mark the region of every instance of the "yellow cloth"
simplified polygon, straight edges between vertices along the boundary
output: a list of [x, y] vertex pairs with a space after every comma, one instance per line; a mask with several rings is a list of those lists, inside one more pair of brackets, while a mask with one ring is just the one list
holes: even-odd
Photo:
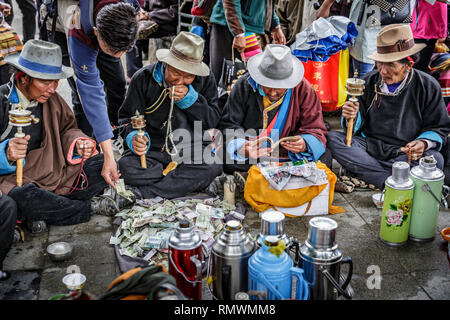
[[[244, 195], [245, 200], [250, 204], [255, 211], [262, 212], [268, 209], [275, 209], [274, 206], [283, 207], [297, 207], [310, 202], [319, 194], [324, 190], [327, 184], [316, 186], [311, 186], [299, 189], [285, 190], [278, 191], [270, 188], [270, 184], [262, 174], [257, 165], [253, 165], [249, 171], [245, 186]], [[319, 161], [315, 163], [318, 169], [325, 170], [329, 184], [329, 214], [342, 213], [346, 211], [341, 207], [332, 205], [334, 194], [334, 189], [337, 178], [335, 174], [324, 164]]]

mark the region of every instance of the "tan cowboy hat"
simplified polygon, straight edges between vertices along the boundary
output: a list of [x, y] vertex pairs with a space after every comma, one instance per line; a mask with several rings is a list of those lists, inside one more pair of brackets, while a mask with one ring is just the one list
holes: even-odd
[[211, 73], [209, 67], [203, 62], [204, 40], [198, 35], [188, 32], [182, 31], [176, 36], [171, 45], [170, 49], [160, 49], [156, 51], [156, 56], [158, 60], [164, 62], [173, 67], [182, 71], [199, 76], [207, 76]]
[[295, 87], [300, 83], [303, 78], [304, 72], [303, 64], [292, 54], [290, 48], [284, 45], [274, 44], [269, 44], [262, 53], [257, 54], [250, 58], [247, 65], [250, 76], [260, 85], [271, 88], [282, 88], [287, 89]]
[[367, 56], [370, 59], [380, 62], [392, 62], [400, 60], [410, 56], [422, 50], [427, 45], [423, 44], [415, 44], [412, 32], [410, 26], [406, 24], [393, 24], [385, 27], [377, 34], [377, 51], [371, 55]]

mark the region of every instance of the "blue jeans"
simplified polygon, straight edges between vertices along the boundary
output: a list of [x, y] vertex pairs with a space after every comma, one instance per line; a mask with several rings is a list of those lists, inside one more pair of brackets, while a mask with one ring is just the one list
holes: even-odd
[[358, 78], [362, 78], [365, 74], [373, 70], [375, 66], [375, 64], [361, 62], [353, 58], [352, 57], [353, 65], [353, 70], [357, 70], [358, 72]]
[[[367, 183], [375, 185], [378, 188], [383, 189], [386, 179], [392, 175], [392, 164], [397, 161], [408, 161], [406, 154], [402, 154], [394, 158], [387, 160], [379, 160], [370, 155], [367, 151], [367, 142], [362, 136], [353, 136], [351, 146], [346, 146], [346, 133], [334, 131], [327, 134], [327, 147], [331, 152], [334, 159], [342, 165], [346, 170]], [[433, 155], [437, 162], [437, 167], [442, 170], [444, 166], [444, 160], [442, 154], [436, 150], [431, 149], [424, 152], [423, 156], [428, 156]], [[411, 168], [418, 165], [419, 161], [411, 161]]]

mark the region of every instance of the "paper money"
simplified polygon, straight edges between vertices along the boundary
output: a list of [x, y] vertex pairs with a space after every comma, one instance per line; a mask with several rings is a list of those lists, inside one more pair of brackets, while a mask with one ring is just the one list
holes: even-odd
[[134, 195], [130, 190], [126, 190], [124, 181], [123, 179], [119, 179], [118, 182], [115, 183], [117, 193], [132, 203]]
[[151, 261], [149, 260], [158, 252], [157, 250], [153, 248], [154, 249], [152, 249], [145, 255], [143, 259], [147, 261]]

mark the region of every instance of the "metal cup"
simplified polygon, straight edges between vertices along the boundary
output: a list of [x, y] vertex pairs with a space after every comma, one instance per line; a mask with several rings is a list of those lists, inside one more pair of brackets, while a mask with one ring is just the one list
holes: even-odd
[[335, 239], [337, 226], [337, 222], [329, 218], [323, 217], [315, 217], [310, 220], [309, 223], [308, 241], [312, 247], [317, 248], [332, 248], [335, 244]]

